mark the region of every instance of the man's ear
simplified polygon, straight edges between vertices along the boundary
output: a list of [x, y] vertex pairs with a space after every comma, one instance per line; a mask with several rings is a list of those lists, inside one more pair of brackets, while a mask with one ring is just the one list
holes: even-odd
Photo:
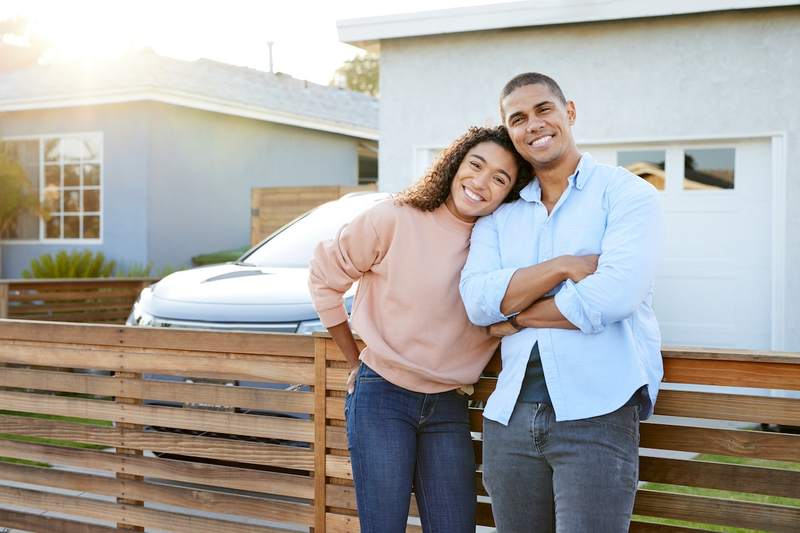
[[574, 101], [570, 100], [566, 104], [566, 108], [569, 121], [570, 125], [574, 125], [577, 116], [576, 111], [576, 107]]

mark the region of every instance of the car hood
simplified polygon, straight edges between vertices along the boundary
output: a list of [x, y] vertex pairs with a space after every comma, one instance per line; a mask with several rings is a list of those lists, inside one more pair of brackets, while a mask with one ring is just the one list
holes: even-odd
[[216, 322], [289, 322], [316, 319], [317, 315], [312, 305], [307, 284], [308, 268], [273, 268], [246, 266], [233, 264], [224, 264], [198, 268], [174, 273], [156, 283], [148, 299], [142, 299], [143, 310], [159, 318]]

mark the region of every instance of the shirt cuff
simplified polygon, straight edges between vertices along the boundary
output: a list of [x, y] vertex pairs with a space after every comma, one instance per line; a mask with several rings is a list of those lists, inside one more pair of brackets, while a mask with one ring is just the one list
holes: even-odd
[[346, 322], [349, 318], [343, 303], [335, 308], [319, 311], [318, 312], [322, 324], [327, 328]]
[[601, 332], [604, 328], [602, 321], [602, 317], [599, 312], [588, 310], [586, 304], [582, 299], [574, 281], [567, 279], [554, 298], [554, 302], [557, 308], [564, 317], [581, 331], [586, 334], [592, 334]]
[[515, 313], [504, 315], [500, 309], [511, 279], [518, 268], [506, 268], [492, 273], [484, 288], [485, 290], [483, 301], [483, 311], [487, 316], [492, 318], [494, 323], [501, 322], [506, 320]]

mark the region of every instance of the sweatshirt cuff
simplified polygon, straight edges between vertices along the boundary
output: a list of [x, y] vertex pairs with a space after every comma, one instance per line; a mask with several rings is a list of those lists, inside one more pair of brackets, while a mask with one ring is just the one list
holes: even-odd
[[338, 306], [331, 309], [318, 311], [321, 322], [327, 328], [346, 322], [349, 318], [349, 317], [343, 303]]
[[581, 297], [576, 285], [573, 281], [568, 279], [555, 296], [554, 301], [557, 308], [562, 315], [582, 332], [586, 334], [591, 334], [598, 333], [604, 329], [601, 314], [595, 311], [587, 310], [586, 306]]

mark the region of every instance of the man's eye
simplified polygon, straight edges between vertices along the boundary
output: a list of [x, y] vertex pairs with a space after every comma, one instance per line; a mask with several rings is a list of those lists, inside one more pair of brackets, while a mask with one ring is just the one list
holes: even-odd
[[513, 119], [512, 117], [511, 124], [513, 125], [517, 125], [521, 123], [522, 121], [522, 117], [514, 117]]

